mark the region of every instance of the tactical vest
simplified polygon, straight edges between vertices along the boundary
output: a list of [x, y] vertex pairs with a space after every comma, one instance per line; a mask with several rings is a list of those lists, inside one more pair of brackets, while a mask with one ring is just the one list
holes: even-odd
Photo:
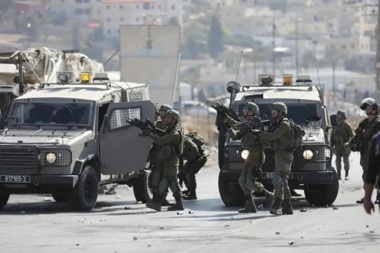
[[274, 132], [282, 123], [286, 123], [290, 126], [289, 131], [288, 131], [282, 135], [279, 139], [275, 140], [270, 143], [271, 149], [274, 151], [286, 151], [293, 152], [293, 148], [292, 133], [291, 124], [287, 118], [282, 118], [279, 122], [275, 121], [271, 126], [269, 130], [269, 132]]

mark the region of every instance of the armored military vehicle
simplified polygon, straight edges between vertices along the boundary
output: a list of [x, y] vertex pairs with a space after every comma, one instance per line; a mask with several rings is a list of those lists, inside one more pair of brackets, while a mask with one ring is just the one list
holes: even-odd
[[125, 121], [129, 118], [148, 119], [155, 119], [155, 106], [149, 100], [149, 94], [146, 84], [119, 82], [111, 82], [108, 78], [106, 73], [97, 73], [92, 81], [89, 73], [81, 73], [81, 82], [75, 83], [71, 82], [73, 75], [69, 72], [58, 72], [58, 83], [41, 83], [38, 88], [14, 99], [1, 123], [0, 148], [0, 209], [5, 206], [11, 194], [26, 193], [51, 193], [56, 202], [69, 201], [73, 209], [83, 211], [91, 210], [95, 206], [100, 187], [112, 184], [127, 184], [133, 187], [136, 200], [145, 202], [150, 200], [150, 192], [148, 186], [149, 171], [145, 169], [151, 144], [151, 139], [139, 136], [140, 130], [131, 126]]
[[[289, 118], [302, 127], [305, 133], [302, 142], [301, 147], [294, 152], [294, 160], [289, 180], [290, 187], [294, 189], [303, 189], [308, 202], [317, 205], [331, 205], [336, 199], [339, 187], [339, 183], [336, 171], [331, 165], [332, 151], [329, 145], [328, 132], [330, 125], [330, 120], [326, 106], [324, 102], [323, 94], [318, 86], [311, 81], [308, 75], [299, 76], [294, 85], [291, 75], [284, 75], [283, 83], [274, 83], [274, 76], [268, 75], [259, 75], [260, 84], [254, 85], [241, 85], [235, 82], [229, 83], [227, 89], [231, 94], [231, 107], [238, 115], [242, 116], [242, 111], [245, 103], [249, 101], [256, 103], [260, 109], [260, 116], [262, 120], [271, 120], [271, 104], [275, 102], [283, 102], [287, 105]], [[240, 141], [232, 141], [229, 137], [221, 122], [217, 121], [219, 132], [219, 165], [220, 169], [219, 180], [219, 190], [221, 198], [226, 206], [233, 206], [245, 204], [245, 198], [237, 183], [244, 160], [248, 155], [248, 151], [241, 148]], [[267, 148], [265, 149], [266, 159], [262, 169], [262, 182], [268, 188], [273, 190], [272, 181], [274, 174], [274, 152]]]

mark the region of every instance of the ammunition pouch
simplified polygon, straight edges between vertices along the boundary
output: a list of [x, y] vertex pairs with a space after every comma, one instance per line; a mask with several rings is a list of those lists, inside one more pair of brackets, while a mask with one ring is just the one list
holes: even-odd
[[172, 151], [174, 151], [171, 145], [165, 145], [167, 146], [163, 146], [160, 151], [159, 155], [159, 159], [164, 160], [169, 160], [175, 157], [175, 153], [177, 153]]

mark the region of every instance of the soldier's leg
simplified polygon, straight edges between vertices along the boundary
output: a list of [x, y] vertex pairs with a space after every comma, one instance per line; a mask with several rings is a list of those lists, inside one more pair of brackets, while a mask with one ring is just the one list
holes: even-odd
[[349, 178], [349, 172], [350, 166], [349, 157], [350, 153], [346, 153], [344, 154], [343, 155], [343, 159], [345, 174], [345, 180], [348, 180]]
[[333, 150], [335, 151], [335, 155], [336, 159], [335, 162], [338, 175], [339, 181], [341, 178], [341, 167], [342, 153], [340, 149], [336, 148]]
[[192, 200], [197, 199], [196, 192], [196, 185], [197, 187], [196, 180], [196, 176], [194, 172], [193, 174], [193, 170], [190, 169], [186, 174], [185, 177], [188, 182], [188, 186], [189, 194], [183, 198], [186, 200]]
[[176, 201], [175, 205], [168, 207], [168, 211], [183, 210], [184, 210], [184, 207], [182, 202], [181, 191], [176, 174], [175, 176], [172, 176], [168, 177], [169, 187], [173, 194], [173, 198], [174, 197]]
[[246, 186], [247, 176], [249, 168], [251, 165], [252, 164], [248, 156], [243, 165], [242, 170], [240, 176], [238, 180], [239, 185], [243, 191], [245, 196], [250, 195], [251, 193], [251, 192]]

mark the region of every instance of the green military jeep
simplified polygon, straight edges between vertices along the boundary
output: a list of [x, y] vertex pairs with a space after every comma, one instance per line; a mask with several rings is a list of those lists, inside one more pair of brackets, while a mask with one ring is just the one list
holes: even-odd
[[[299, 76], [294, 85], [288, 74], [284, 78], [284, 82], [279, 84], [273, 83], [274, 77], [269, 75], [260, 75], [260, 83], [256, 85], [245, 85], [233, 84], [229, 83], [228, 90], [231, 94], [231, 106], [240, 117], [244, 106], [247, 101], [256, 103], [260, 109], [260, 116], [262, 120], [271, 120], [271, 104], [275, 102], [283, 102], [287, 105], [289, 118], [302, 127], [305, 133], [302, 142], [301, 147], [294, 152], [294, 160], [289, 180], [290, 188], [304, 190], [306, 199], [310, 204], [319, 205], [331, 205], [337, 197], [339, 186], [339, 182], [336, 170], [331, 166], [332, 153], [328, 137], [328, 130], [330, 126], [330, 120], [321, 90], [311, 81], [308, 75]], [[219, 132], [219, 165], [220, 169], [219, 180], [219, 190], [221, 198], [226, 206], [237, 206], [245, 203], [245, 198], [242, 191], [237, 183], [243, 163], [248, 151], [241, 148], [240, 141], [233, 141], [229, 137], [221, 122], [217, 120]], [[268, 189], [273, 189], [272, 180], [274, 173], [274, 152], [267, 148], [265, 149], [266, 159], [262, 169], [262, 182]]]
[[150, 191], [148, 185], [149, 171], [145, 169], [151, 145], [151, 139], [139, 136], [140, 130], [126, 123], [127, 118], [154, 119], [156, 108], [150, 99], [146, 84], [119, 82], [114, 82], [109, 80], [106, 73], [97, 73], [93, 81], [87, 80], [80, 83], [70, 83], [70, 73], [62, 72], [58, 74], [59, 83], [41, 83], [38, 89], [29, 92], [13, 100], [1, 122], [0, 149], [0, 209], [7, 204], [10, 194], [27, 193], [50, 193], [57, 202], [69, 201], [73, 209], [84, 211], [91, 210], [96, 204], [98, 193], [102, 187], [112, 184], [127, 184], [133, 187], [136, 200], [146, 202], [150, 200]]

